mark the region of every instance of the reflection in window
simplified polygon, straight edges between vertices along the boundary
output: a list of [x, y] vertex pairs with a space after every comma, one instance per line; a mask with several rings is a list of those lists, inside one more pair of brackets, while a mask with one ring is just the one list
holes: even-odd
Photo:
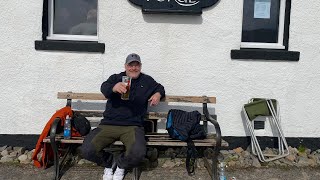
[[97, 0], [53, 0], [53, 14], [52, 12], [53, 20], [53, 34], [76, 35], [82, 35], [97, 36]]
[[243, 11], [243, 15], [242, 38], [242, 42], [252, 42], [273, 43], [278, 43], [279, 23], [280, 4], [280, 0], [244, 0]]

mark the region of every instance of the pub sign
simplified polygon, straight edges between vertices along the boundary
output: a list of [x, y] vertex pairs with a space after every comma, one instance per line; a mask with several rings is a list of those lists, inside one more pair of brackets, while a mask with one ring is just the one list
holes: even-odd
[[141, 6], [143, 14], [144, 13], [149, 13], [147, 14], [155, 13], [186, 14], [200, 14], [202, 13], [202, 9], [205, 8], [209, 7], [217, 3], [220, 0], [128, 0], [131, 2], [136, 5]]

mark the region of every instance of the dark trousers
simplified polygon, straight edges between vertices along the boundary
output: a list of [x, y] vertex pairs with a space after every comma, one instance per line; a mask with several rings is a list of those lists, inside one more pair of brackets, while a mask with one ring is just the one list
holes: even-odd
[[96, 163], [101, 166], [109, 168], [112, 166], [112, 154], [104, 151], [103, 149], [111, 145], [114, 141], [120, 140], [125, 146], [125, 152], [121, 153], [116, 160], [117, 166], [124, 169], [130, 168], [138, 166], [145, 156], [146, 152], [146, 145], [144, 129], [143, 127], [131, 126], [120, 126], [104, 125], [100, 125], [89, 133], [85, 138], [81, 148], [83, 157], [88, 160]]

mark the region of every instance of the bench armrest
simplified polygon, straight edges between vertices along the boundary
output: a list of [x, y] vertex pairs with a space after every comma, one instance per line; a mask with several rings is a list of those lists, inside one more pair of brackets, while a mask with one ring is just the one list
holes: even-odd
[[222, 137], [221, 132], [220, 126], [216, 119], [215, 120], [211, 114], [210, 116], [207, 106], [207, 104], [203, 104], [203, 112], [205, 116], [206, 120], [210, 122], [214, 125], [216, 133], [216, 147], [219, 148], [221, 147], [221, 140], [222, 142], [221, 137]]
[[61, 120], [60, 118], [56, 118], [53, 122], [50, 129], [50, 140], [51, 142], [55, 142], [55, 136], [56, 138], [58, 124], [59, 124]]

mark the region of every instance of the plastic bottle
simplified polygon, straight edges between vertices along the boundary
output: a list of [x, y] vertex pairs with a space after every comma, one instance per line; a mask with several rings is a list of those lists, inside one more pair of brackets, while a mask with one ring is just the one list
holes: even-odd
[[222, 161], [219, 165], [218, 174], [219, 172], [219, 180], [227, 180], [225, 173], [225, 163], [223, 162]]
[[64, 139], [70, 139], [71, 137], [71, 120], [69, 116], [70, 115], [67, 115], [64, 125]]

